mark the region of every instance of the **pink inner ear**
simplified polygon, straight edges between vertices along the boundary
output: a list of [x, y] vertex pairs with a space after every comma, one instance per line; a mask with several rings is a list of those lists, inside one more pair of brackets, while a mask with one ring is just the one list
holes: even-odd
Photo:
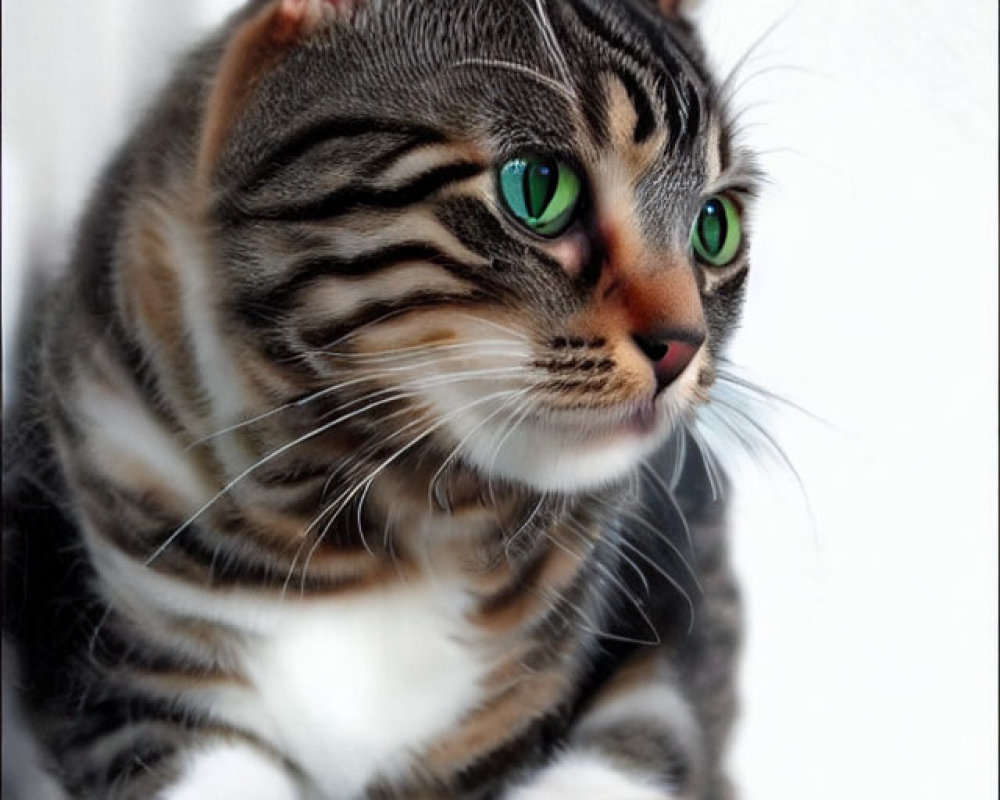
[[678, 12], [681, 5], [681, 0], [659, 0], [659, 5], [662, 12], [663, 13], [668, 16], [675, 16]]
[[272, 24], [272, 38], [278, 45], [287, 45], [302, 37], [307, 36], [321, 26], [325, 15], [352, 11], [363, 0], [279, 0]]

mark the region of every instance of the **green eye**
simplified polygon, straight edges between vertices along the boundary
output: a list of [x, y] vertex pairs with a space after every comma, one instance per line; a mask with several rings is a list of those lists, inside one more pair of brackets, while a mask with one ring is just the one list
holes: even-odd
[[739, 251], [742, 240], [742, 226], [740, 214], [734, 203], [724, 195], [716, 195], [704, 202], [692, 229], [691, 244], [696, 254], [704, 261], [713, 266], [721, 267], [730, 263]]
[[520, 223], [533, 232], [546, 237], [556, 237], [563, 233], [573, 222], [581, 194], [582, 182], [574, 168], [556, 158], [531, 156], [510, 160], [501, 167], [499, 173], [499, 184], [503, 202], [511, 213]]

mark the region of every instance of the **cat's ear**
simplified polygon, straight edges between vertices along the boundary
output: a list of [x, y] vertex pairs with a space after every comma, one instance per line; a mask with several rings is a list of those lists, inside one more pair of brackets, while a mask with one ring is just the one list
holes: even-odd
[[290, 44], [308, 37], [337, 14], [348, 13], [362, 0], [277, 0], [271, 15], [270, 32], [273, 41], [279, 45]]
[[231, 35], [219, 63], [205, 112], [197, 169], [200, 178], [207, 178], [215, 162], [226, 133], [258, 78], [275, 65], [296, 45], [307, 40], [338, 17], [348, 15], [365, 0], [273, 0], [241, 24]]
[[668, 17], [678, 17], [686, 14], [697, 4], [697, 0], [654, 0], [663, 14]]

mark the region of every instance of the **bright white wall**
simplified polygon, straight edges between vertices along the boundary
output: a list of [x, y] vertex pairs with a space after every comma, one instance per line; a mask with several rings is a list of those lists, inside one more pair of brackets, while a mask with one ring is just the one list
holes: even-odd
[[[776, 405], [768, 421], [803, 477], [814, 521], [785, 469], [740, 462], [734, 541], [746, 592], [749, 628], [744, 673], [745, 711], [733, 758], [746, 800], [876, 798], [987, 800], [997, 796], [997, 7], [993, 0], [798, 0], [705, 0], [700, 12], [710, 49], [722, 66], [733, 64], [771, 24], [784, 19], [749, 58], [738, 100], [752, 141], [772, 179], [756, 225], [754, 269], [744, 330], [732, 354], [749, 376], [828, 420], [826, 426]], [[86, 3], [10, 1], [3, 4], [3, 237], [4, 333], [12, 319], [23, 264], [57, 265], [90, 179], [172, 60], [190, 38], [235, 5], [231, 0], [90, 0]]]
[[[752, 477], [743, 483], [736, 545], [749, 603], [749, 636], [745, 674], [746, 713], [735, 756], [750, 800], [770, 798], [995, 798], [996, 792], [997, 569], [997, 5], [987, 0], [952, 2], [802, 0], [757, 52], [740, 103], [753, 107], [746, 118], [774, 183], [760, 214], [745, 330], [732, 353], [764, 385], [790, 396], [834, 425], [834, 432], [793, 413], [779, 415], [774, 426], [803, 477], [815, 517], [815, 538], [794, 490]], [[727, 62], [789, 5], [785, 1], [725, 2], [706, 2], [706, 34]]]

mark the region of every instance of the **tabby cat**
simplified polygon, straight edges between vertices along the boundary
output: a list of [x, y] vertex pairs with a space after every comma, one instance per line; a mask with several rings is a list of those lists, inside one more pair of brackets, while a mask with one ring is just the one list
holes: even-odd
[[747, 268], [743, 219], [756, 187], [751, 159], [735, 145], [723, 88], [708, 74], [698, 38], [672, 0], [252, 0], [188, 58], [109, 168], [87, 212], [67, 277], [42, 293], [25, 335], [22, 390], [7, 423], [5, 489], [5, 631], [18, 650], [19, 690], [52, 772], [71, 797], [178, 800], [193, 798], [444, 798], [657, 800], [731, 797], [722, 759], [732, 711], [738, 608], [725, 553], [723, 487], [689, 422], [708, 397], [722, 349], [739, 316]]

